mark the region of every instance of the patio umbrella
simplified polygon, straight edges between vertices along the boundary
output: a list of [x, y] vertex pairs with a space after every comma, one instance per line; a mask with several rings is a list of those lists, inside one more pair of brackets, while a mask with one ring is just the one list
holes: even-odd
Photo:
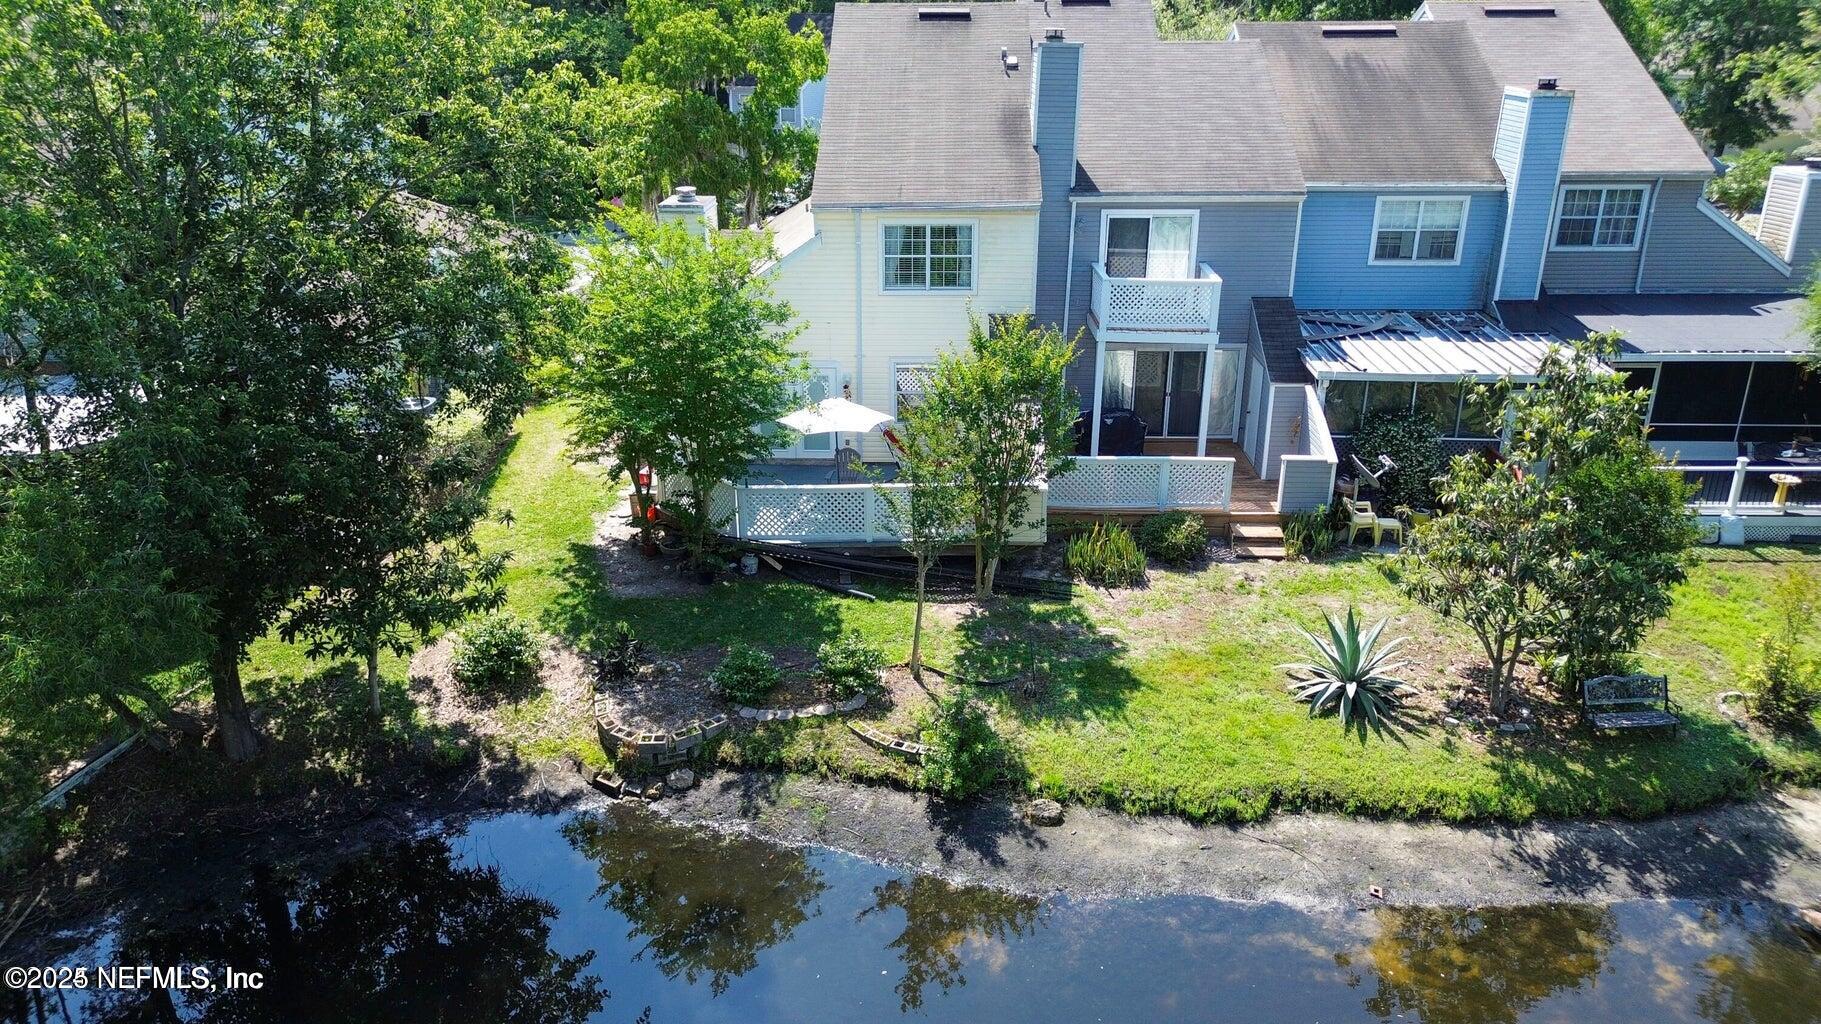
[[866, 433], [894, 420], [892, 416], [839, 397], [830, 397], [781, 417], [776, 421], [801, 434], [832, 433], [837, 435], [835, 449], [833, 453], [836, 472], [841, 473], [839, 433]]

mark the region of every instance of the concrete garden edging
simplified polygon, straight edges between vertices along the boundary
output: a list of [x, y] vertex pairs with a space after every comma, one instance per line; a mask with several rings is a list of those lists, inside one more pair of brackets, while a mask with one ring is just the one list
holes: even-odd
[[878, 729], [869, 723], [859, 722], [849, 722], [848, 727], [865, 742], [881, 750], [904, 757], [912, 761], [921, 761], [928, 753], [930, 749], [928, 745], [895, 737]]

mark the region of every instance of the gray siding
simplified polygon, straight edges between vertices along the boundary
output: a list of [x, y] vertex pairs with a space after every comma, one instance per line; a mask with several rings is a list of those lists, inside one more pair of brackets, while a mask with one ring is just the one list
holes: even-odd
[[[1223, 279], [1219, 325], [1222, 343], [1235, 344], [1246, 341], [1250, 327], [1252, 297], [1290, 295], [1292, 258], [1296, 242], [1297, 202], [1235, 202], [1200, 205], [1197, 261], [1208, 263]], [[1100, 260], [1102, 212], [1108, 209], [1191, 209], [1187, 204], [1135, 200], [1126, 203], [1079, 203], [1075, 214], [1073, 280], [1069, 286], [1067, 328], [1071, 336], [1087, 326], [1093, 286], [1092, 265]], [[1090, 405], [1093, 368], [1093, 338], [1083, 334], [1082, 351], [1071, 368], [1070, 381], [1082, 394], [1084, 405]], [[1053, 266], [1047, 250], [1043, 252], [1043, 267]], [[1044, 294], [1040, 270], [1039, 295]]]
[[1305, 416], [1303, 385], [1273, 385], [1270, 391], [1270, 417], [1263, 463], [1255, 467], [1261, 477], [1272, 480], [1278, 476], [1280, 456], [1288, 454], [1305, 454], [1307, 450], [1307, 425]]
[[1069, 239], [1069, 191], [1072, 186], [1076, 163], [1076, 132], [1080, 93], [1082, 48], [1079, 44], [1045, 43], [1036, 52], [1033, 142], [1037, 150], [1042, 197], [1038, 225], [1038, 265], [1035, 295], [1038, 320], [1055, 325], [1062, 317], [1066, 281], [1064, 275]]
[[1326, 462], [1295, 462], [1286, 464], [1287, 470], [1280, 483], [1280, 512], [1289, 513], [1312, 509], [1329, 502], [1332, 497], [1333, 466]]
[[1632, 292], [1636, 290], [1641, 249], [1617, 252], [1551, 251], [1547, 254], [1543, 274], [1543, 286], [1547, 292], [1557, 293], [1593, 292], [1597, 293]]
[[1674, 292], [1781, 292], [1801, 285], [1699, 209], [1703, 187], [1702, 181], [1666, 181], [1657, 199], [1644, 250], [1643, 291]]

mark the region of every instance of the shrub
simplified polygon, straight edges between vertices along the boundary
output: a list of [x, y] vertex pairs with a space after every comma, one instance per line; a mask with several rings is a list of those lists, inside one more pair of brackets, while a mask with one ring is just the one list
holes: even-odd
[[936, 709], [923, 734], [924, 741], [931, 747], [922, 764], [922, 778], [925, 785], [945, 797], [960, 799], [976, 794], [999, 780], [1007, 762], [1005, 747], [980, 703], [964, 692], [937, 698]]
[[869, 691], [878, 685], [885, 658], [883, 651], [866, 642], [860, 634], [849, 632], [821, 644], [817, 651], [818, 672], [836, 700], [845, 700]]
[[1330, 505], [1322, 505], [1315, 508], [1291, 514], [1284, 519], [1282, 530], [1286, 555], [1292, 557], [1319, 558], [1333, 550], [1336, 545], [1335, 527], [1331, 525]]
[[1298, 699], [1310, 702], [1309, 716], [1314, 718], [1328, 710], [1337, 710], [1343, 729], [1357, 720], [1362, 730], [1368, 724], [1376, 730], [1395, 723], [1402, 695], [1413, 689], [1394, 673], [1403, 664], [1389, 660], [1404, 638], [1394, 639], [1379, 647], [1378, 640], [1388, 620], [1382, 620], [1363, 632], [1351, 606], [1343, 624], [1329, 614], [1325, 615], [1329, 638], [1325, 640], [1298, 628], [1316, 650], [1315, 662], [1284, 665], [1283, 669], [1307, 673], [1311, 678], [1290, 684]]
[[1142, 523], [1136, 534], [1137, 547], [1147, 556], [1171, 565], [1188, 565], [1204, 555], [1208, 540], [1206, 528], [1200, 515], [1184, 511], [1175, 511], [1152, 517]]
[[1748, 150], [1729, 159], [1724, 173], [1710, 180], [1707, 197], [1736, 216], [1758, 211], [1764, 200], [1771, 171], [1781, 160], [1780, 154], [1765, 150]]
[[1093, 525], [1089, 531], [1075, 536], [1068, 542], [1066, 560], [1070, 573], [1093, 584], [1109, 587], [1136, 586], [1144, 581], [1147, 561], [1130, 532], [1120, 525], [1101, 522]]
[[1382, 474], [1379, 499], [1380, 514], [1389, 515], [1389, 510], [1401, 505], [1417, 509], [1432, 509], [1436, 507], [1435, 479], [1449, 468], [1437, 428], [1426, 415], [1414, 412], [1380, 412], [1369, 415], [1352, 439], [1353, 450], [1363, 464], [1376, 471], [1380, 454], [1388, 457], [1397, 468]]
[[631, 678], [637, 671], [642, 660], [642, 643], [637, 640], [628, 624], [622, 621], [615, 623], [610, 632], [606, 645], [596, 657], [597, 672], [603, 682], [623, 682]]
[[472, 694], [511, 696], [530, 690], [536, 683], [543, 638], [518, 616], [498, 612], [470, 623], [459, 632], [453, 665], [454, 677], [464, 690]]
[[710, 676], [711, 686], [727, 699], [736, 703], [750, 706], [761, 700], [781, 682], [781, 673], [770, 654], [743, 643], [736, 643], [730, 647], [727, 654]]
[[1784, 731], [1798, 731], [1811, 727], [1813, 714], [1821, 704], [1821, 674], [1815, 661], [1802, 655], [1788, 637], [1775, 634], [1766, 634], [1760, 638], [1760, 661], [1745, 672], [1742, 685], [1747, 695], [1747, 705], [1753, 716], [1776, 729]]

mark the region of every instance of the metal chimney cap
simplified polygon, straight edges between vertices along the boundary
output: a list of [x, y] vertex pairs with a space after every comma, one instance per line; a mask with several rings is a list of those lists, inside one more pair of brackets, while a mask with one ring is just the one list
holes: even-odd
[[1538, 91], [1556, 91], [1558, 88], [1558, 79], [1554, 77], [1538, 78], [1537, 87]]
[[675, 196], [679, 201], [692, 203], [696, 201], [697, 193], [697, 188], [692, 185], [678, 185], [675, 190]]
[[1045, 40], [1062, 40], [1064, 37], [1064, 30], [1060, 27], [1048, 27], [1045, 31]]

